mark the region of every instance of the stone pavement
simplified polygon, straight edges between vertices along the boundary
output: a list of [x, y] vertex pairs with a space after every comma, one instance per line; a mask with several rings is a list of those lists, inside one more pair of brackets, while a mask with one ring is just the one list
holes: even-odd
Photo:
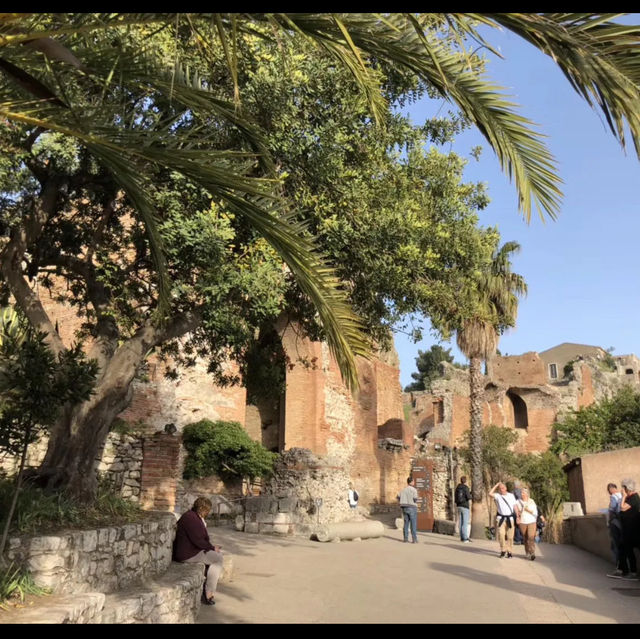
[[299, 538], [282, 538], [241, 533], [229, 528], [209, 528], [211, 539], [235, 556], [232, 582], [219, 585], [216, 607], [202, 606], [196, 623], [590, 623], [640, 623], [640, 583], [605, 578], [611, 566], [600, 558], [572, 546], [540, 544], [537, 561], [525, 560], [523, 546], [516, 546], [513, 559], [498, 559], [498, 542], [480, 540], [464, 545], [455, 537], [420, 532], [418, 545], [402, 543], [402, 531], [386, 528], [382, 538], [335, 543], [321, 543]]

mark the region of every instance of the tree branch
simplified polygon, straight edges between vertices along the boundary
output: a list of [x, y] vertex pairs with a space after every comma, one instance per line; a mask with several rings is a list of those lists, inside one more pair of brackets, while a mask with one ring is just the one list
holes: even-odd
[[58, 179], [50, 178], [43, 187], [42, 193], [31, 215], [27, 216], [25, 224], [12, 229], [10, 240], [0, 253], [0, 268], [2, 275], [18, 305], [28, 319], [31, 325], [47, 334], [47, 343], [56, 354], [65, 348], [42, 304], [25, 279], [22, 264], [27, 249], [40, 235], [48, 219], [52, 216], [56, 203], [60, 184]]

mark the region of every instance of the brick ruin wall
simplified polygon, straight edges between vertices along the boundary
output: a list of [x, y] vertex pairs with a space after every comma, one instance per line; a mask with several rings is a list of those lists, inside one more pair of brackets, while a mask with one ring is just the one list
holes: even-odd
[[[586, 357], [574, 363], [572, 373], [568, 378], [554, 384], [540, 383], [546, 373], [542, 361], [536, 353], [526, 353], [520, 356], [498, 357], [491, 362], [492, 377], [485, 377], [485, 395], [483, 405], [483, 423], [485, 427], [492, 424], [513, 429], [520, 435], [514, 449], [519, 452], [540, 452], [548, 449], [553, 423], [571, 410], [576, 410], [615, 393], [625, 384], [640, 385], [635, 376], [606, 371], [596, 358]], [[409, 409], [409, 426], [419, 438], [428, 433], [429, 442], [453, 447], [464, 444], [469, 425], [470, 407], [468, 373], [446, 364], [443, 367], [444, 377], [433, 382], [431, 391], [421, 391], [404, 394], [404, 400]], [[518, 427], [514, 404], [518, 397], [526, 407], [527, 427]]]
[[[325, 459], [336, 475], [335, 492], [345, 504], [349, 480], [353, 481], [359, 493], [361, 507], [395, 502], [395, 495], [409, 473], [414, 436], [403, 424], [403, 411], [397, 354], [382, 354], [377, 359], [357, 361], [362, 387], [353, 395], [344, 387], [336, 363], [325, 344], [304, 339], [291, 326], [283, 331], [282, 344], [295, 366], [287, 372], [287, 392], [285, 398], [284, 449], [304, 448]], [[109, 475], [123, 496], [138, 501], [146, 508], [181, 512], [190, 506], [196, 495], [204, 493], [214, 501], [214, 509], [228, 515], [237, 514], [243, 486], [226, 484], [215, 477], [193, 483], [181, 479], [185, 452], [179, 435], [186, 424], [205, 418], [237, 421], [246, 426], [251, 437], [264, 442], [262, 418], [253, 407], [246, 404], [246, 390], [242, 387], [218, 388], [209, 380], [204, 363], [180, 371], [177, 380], [166, 379], [165, 364], [151, 357], [133, 384], [130, 405], [119, 416], [120, 430], [129, 434], [110, 433], [98, 468]], [[53, 317], [65, 344], [73, 342], [79, 321], [73, 309], [60, 306], [45, 298], [45, 305]], [[46, 450], [46, 439], [30, 450], [30, 463], [38, 466]], [[336, 521], [352, 512], [328, 507], [325, 511], [335, 512]], [[168, 424], [174, 425], [178, 436], [163, 432]], [[5, 468], [9, 468], [12, 462], [4, 459]], [[308, 494], [311, 489], [308, 484], [303, 491]]]

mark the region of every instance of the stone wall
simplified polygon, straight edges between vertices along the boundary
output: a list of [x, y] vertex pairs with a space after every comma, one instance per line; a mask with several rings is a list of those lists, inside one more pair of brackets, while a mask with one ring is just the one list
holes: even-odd
[[[116, 432], [110, 432], [107, 438], [103, 452], [98, 464], [98, 471], [102, 477], [108, 480], [111, 485], [121, 496], [137, 503], [140, 498], [140, 487], [142, 463], [142, 437], [137, 434], [124, 434]], [[48, 437], [44, 437], [40, 440], [29, 446], [26, 462], [26, 468], [34, 468], [40, 465], [46, 453], [48, 441]], [[11, 475], [17, 472], [19, 465], [19, 458], [5, 456], [0, 459], [0, 469]]]
[[580, 501], [586, 515], [596, 513], [600, 510], [608, 508], [609, 498], [606, 488], [608, 483], [613, 482], [620, 488], [621, 480], [627, 478], [635, 479], [636, 483], [640, 486], [640, 447], [634, 447], [625, 449], [585, 455], [573, 462], [574, 468], [569, 471], [569, 488], [572, 501]]
[[171, 562], [171, 545], [175, 534], [176, 520], [172, 514], [154, 512], [146, 514], [140, 522], [89, 530], [43, 535], [9, 538], [7, 554], [8, 561], [15, 561], [28, 567], [37, 585], [50, 588], [56, 593], [76, 593], [94, 591], [109, 593], [126, 587], [145, 577], [164, 574]]
[[509, 386], [534, 386], [547, 384], [548, 379], [544, 362], [536, 352], [526, 352], [521, 355], [509, 356], [495, 356], [491, 361], [491, 379], [497, 383]]
[[245, 532], [287, 534], [307, 534], [318, 525], [344, 521], [353, 518], [353, 513], [349, 507], [347, 497], [348, 485], [350, 479], [346, 469], [336, 459], [314, 455], [309, 449], [295, 448], [285, 452], [277, 462], [273, 478], [265, 483], [265, 495], [246, 499]]
[[141, 477], [143, 453], [143, 441], [140, 436], [127, 434], [120, 434], [113, 432], [109, 434], [98, 468], [98, 471], [123, 498], [128, 499], [134, 502], [139, 502], [141, 489]]
[[601, 514], [589, 515], [570, 517], [568, 521], [572, 543], [577, 546], [587, 551], [597, 555], [608, 561], [613, 563], [609, 534], [605, 515]]

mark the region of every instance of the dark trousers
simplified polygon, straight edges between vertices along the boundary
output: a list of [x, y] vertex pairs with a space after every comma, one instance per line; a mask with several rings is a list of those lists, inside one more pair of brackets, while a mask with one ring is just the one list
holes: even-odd
[[[622, 530], [619, 522], [615, 523], [611, 522], [609, 526], [609, 530], [610, 536], [612, 553], [616, 564], [616, 568], [625, 572], [626, 572], [623, 567], [623, 545]], [[626, 565], [626, 555], [624, 561]]]
[[629, 572], [636, 573], [637, 569], [634, 547], [638, 545], [634, 534], [625, 534], [626, 531], [623, 530], [623, 539], [620, 569], [625, 573]]

